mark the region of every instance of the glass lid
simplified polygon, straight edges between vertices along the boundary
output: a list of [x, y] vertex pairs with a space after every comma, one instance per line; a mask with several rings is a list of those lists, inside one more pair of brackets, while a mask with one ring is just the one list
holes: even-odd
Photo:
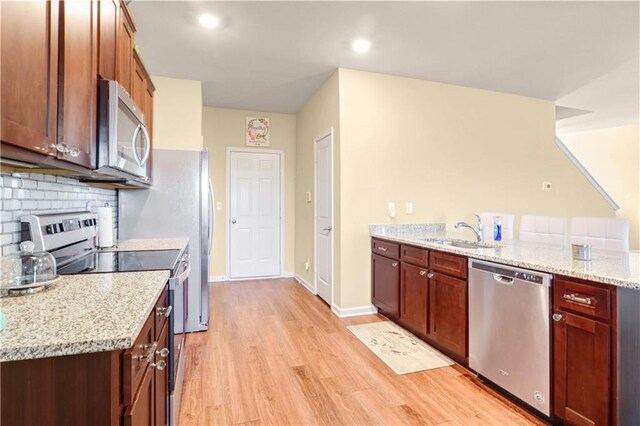
[[56, 260], [51, 254], [45, 251], [34, 251], [35, 246], [33, 242], [29, 241], [25, 241], [20, 244], [20, 252], [2, 257], [2, 275], [0, 283], [0, 287], [15, 289], [42, 286], [56, 280], [58, 277], [56, 273]]

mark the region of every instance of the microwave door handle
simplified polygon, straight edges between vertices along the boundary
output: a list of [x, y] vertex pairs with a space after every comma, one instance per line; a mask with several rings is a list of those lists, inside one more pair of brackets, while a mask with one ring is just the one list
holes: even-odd
[[146, 128], [143, 124], [139, 124], [142, 131], [145, 141], [145, 152], [141, 162], [140, 161], [140, 166], [144, 165], [148, 159], [149, 157], [151, 147], [150, 138], [148, 132]]
[[141, 161], [137, 153], [136, 146], [136, 141], [139, 133], [142, 127], [142, 124], [138, 124], [138, 125], [133, 133], [131, 148], [132, 148], [132, 154], [136, 162], [141, 167], [143, 163]]

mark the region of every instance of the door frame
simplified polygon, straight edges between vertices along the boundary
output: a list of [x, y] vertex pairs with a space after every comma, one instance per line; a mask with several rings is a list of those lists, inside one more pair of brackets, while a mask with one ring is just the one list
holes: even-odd
[[314, 196], [313, 210], [313, 294], [318, 295], [317, 268], [318, 251], [317, 244], [317, 230], [318, 232], [317, 216], [317, 143], [328, 136], [330, 138], [329, 142], [331, 149], [331, 163], [330, 172], [331, 182], [330, 187], [331, 197], [331, 225], [333, 233], [331, 239], [331, 300], [329, 304], [333, 310], [335, 297], [334, 293], [335, 289], [335, 237], [335, 219], [334, 162], [334, 147], [333, 126], [329, 129], [313, 139], [313, 157], [314, 161], [313, 166], [313, 198]]
[[285, 239], [285, 231], [284, 227], [285, 221], [285, 215], [284, 170], [285, 152], [280, 150], [261, 148], [226, 147], [226, 199], [225, 248], [226, 252], [225, 269], [225, 278], [229, 281], [239, 281], [264, 278], [274, 278], [272, 277], [230, 278], [230, 259], [231, 255], [230, 244], [230, 195], [231, 191], [230, 170], [230, 161], [232, 152], [267, 154], [277, 154], [280, 159], [280, 168], [279, 172], [280, 178], [280, 254], [279, 275], [276, 277], [284, 277]]

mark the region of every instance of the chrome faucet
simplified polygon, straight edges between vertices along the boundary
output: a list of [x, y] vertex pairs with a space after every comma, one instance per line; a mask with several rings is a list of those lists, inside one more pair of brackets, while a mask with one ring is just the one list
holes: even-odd
[[467, 228], [471, 229], [475, 233], [477, 240], [477, 242], [482, 242], [483, 240], [483, 226], [481, 217], [477, 214], [474, 213], [475, 218], [476, 216], [477, 222], [477, 228], [475, 228], [467, 223], [465, 222], [459, 222], [454, 225], [454, 228], [458, 229], [461, 228]]

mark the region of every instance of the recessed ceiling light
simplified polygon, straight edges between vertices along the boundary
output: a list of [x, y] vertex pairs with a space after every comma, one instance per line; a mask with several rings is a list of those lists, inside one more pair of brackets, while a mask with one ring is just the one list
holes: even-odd
[[352, 47], [355, 52], [359, 53], [363, 53], [367, 52], [370, 48], [372, 43], [368, 40], [364, 39], [358, 39], [353, 42]]
[[208, 29], [215, 28], [219, 25], [220, 21], [220, 19], [216, 16], [209, 14], [202, 14], [198, 19], [200, 25]]

